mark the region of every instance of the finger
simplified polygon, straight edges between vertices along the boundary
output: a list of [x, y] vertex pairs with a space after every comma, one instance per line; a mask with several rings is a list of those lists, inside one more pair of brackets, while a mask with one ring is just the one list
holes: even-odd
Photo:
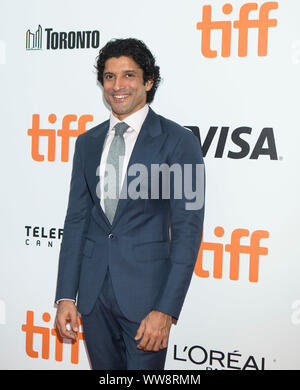
[[137, 340], [141, 339], [142, 336], [144, 332], [145, 328], [144, 322], [142, 321], [137, 331], [136, 335], [134, 339]]
[[162, 339], [161, 348], [162, 349], [167, 348], [168, 346], [170, 334], [170, 327], [167, 332], [164, 335]]
[[164, 349], [167, 348], [168, 344], [168, 337], [164, 338], [163, 338], [160, 345], [160, 349]]
[[78, 330], [78, 320], [77, 313], [72, 313], [71, 316], [71, 327], [74, 333], [75, 331], [75, 334]]
[[70, 339], [72, 339], [76, 340], [77, 336], [78, 335], [71, 330], [68, 330], [66, 326], [65, 327], [63, 331], [62, 337]]
[[161, 339], [157, 339], [153, 345], [151, 350], [155, 352], [157, 352], [161, 349], [162, 341]]
[[77, 336], [77, 331], [75, 332], [72, 325], [71, 321], [68, 321], [66, 325], [66, 330], [67, 328], [66, 332], [68, 336], [68, 338], [71, 338], [76, 340]]
[[142, 339], [140, 343], [137, 346], [138, 349], [146, 350], [146, 347], [150, 339], [147, 335], [144, 334]]
[[152, 351], [159, 350], [159, 347], [161, 343], [162, 337], [158, 332], [153, 332], [149, 334], [149, 339], [145, 347], [145, 350], [148, 351]]
[[55, 322], [55, 328], [57, 329], [60, 336], [63, 337], [62, 335], [64, 331], [63, 328], [63, 323], [62, 325], [57, 315], [56, 317]]
[[73, 331], [69, 331], [66, 326], [66, 324], [69, 322], [66, 320], [59, 320], [58, 318], [57, 322], [57, 326], [59, 333], [62, 338], [72, 339], [76, 340], [76, 336], [77, 336]]
[[62, 337], [64, 338], [76, 340], [77, 338], [77, 334], [76, 334], [72, 331], [70, 331], [66, 330]]

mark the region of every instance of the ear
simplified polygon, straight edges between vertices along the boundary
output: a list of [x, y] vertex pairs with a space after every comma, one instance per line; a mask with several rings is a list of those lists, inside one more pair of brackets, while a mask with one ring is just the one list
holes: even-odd
[[149, 79], [151, 80], [146, 81], [145, 86], [146, 91], [150, 91], [154, 83], [153, 79]]

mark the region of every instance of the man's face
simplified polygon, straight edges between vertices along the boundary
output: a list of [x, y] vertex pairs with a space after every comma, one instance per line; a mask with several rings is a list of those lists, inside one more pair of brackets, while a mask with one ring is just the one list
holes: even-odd
[[106, 61], [103, 76], [104, 96], [107, 102], [111, 107], [113, 114], [121, 121], [144, 106], [146, 102], [146, 92], [150, 90], [153, 84], [152, 80], [147, 81], [144, 85], [143, 75], [143, 71], [132, 58], [125, 56], [110, 58]]

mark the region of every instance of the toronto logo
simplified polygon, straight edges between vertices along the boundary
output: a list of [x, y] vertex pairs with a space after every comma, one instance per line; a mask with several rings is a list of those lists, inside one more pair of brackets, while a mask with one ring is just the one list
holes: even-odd
[[27, 29], [26, 34], [26, 50], [32, 51], [33, 50], [42, 50], [44, 46], [47, 50], [54, 50], [77, 49], [95, 49], [99, 48], [100, 44], [100, 31], [96, 30], [74, 31], [54, 31], [54, 29], [49, 27], [43, 29], [41, 25], [39, 24], [36, 30]]

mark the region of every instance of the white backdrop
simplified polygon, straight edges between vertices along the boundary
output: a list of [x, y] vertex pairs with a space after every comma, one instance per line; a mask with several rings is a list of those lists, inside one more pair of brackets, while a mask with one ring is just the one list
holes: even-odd
[[[178, 324], [172, 328], [166, 365], [166, 369], [300, 369], [299, 218], [299, 144], [300, 30], [299, 19], [300, 5], [295, 1], [278, 0], [274, 2], [257, 1], [257, 10], [250, 10], [249, 19], [258, 20], [256, 27], [248, 28], [248, 46], [246, 56], [239, 56], [238, 45], [244, 42], [234, 23], [247, 7], [245, 0], [234, 0], [223, 10], [219, 0], [188, 0], [116, 1], [112, 4], [98, 0], [72, 1], [0, 0], [0, 103], [2, 139], [0, 153], [2, 171], [1, 208], [0, 333], [0, 369], [90, 369], [83, 341], [73, 345], [57, 341], [53, 327], [56, 310], [54, 303], [59, 249], [67, 202], [74, 145], [80, 122], [82, 132], [108, 118], [109, 112], [103, 103], [101, 88], [97, 85], [94, 64], [100, 47], [112, 38], [135, 37], [144, 41], [154, 53], [161, 70], [163, 80], [152, 106], [155, 111], [185, 126], [198, 127], [206, 149], [210, 136], [216, 131], [205, 157], [207, 176], [206, 214], [204, 237], [189, 292]], [[206, 33], [196, 27], [210, 8], [212, 21], [226, 21], [231, 30], [230, 56], [222, 57], [222, 30], [211, 30], [210, 50], [216, 50], [216, 57], [209, 58], [200, 45], [208, 44]], [[60, 129], [66, 126], [69, 119], [73, 133], [63, 154]], [[85, 37], [85, 47], [77, 48], [73, 40], [79, 30]], [[258, 56], [258, 45], [263, 43], [263, 32], [267, 33], [267, 54]], [[29, 131], [39, 119], [40, 129], [49, 129], [37, 138]], [[270, 28], [260, 11], [269, 7]], [[223, 50], [230, 48], [224, 34]], [[254, 148], [258, 153], [255, 158], [250, 158]], [[87, 42], [92, 36], [95, 41], [88, 47]], [[26, 34], [31, 37], [26, 48]], [[253, 269], [249, 280], [250, 264]]]

